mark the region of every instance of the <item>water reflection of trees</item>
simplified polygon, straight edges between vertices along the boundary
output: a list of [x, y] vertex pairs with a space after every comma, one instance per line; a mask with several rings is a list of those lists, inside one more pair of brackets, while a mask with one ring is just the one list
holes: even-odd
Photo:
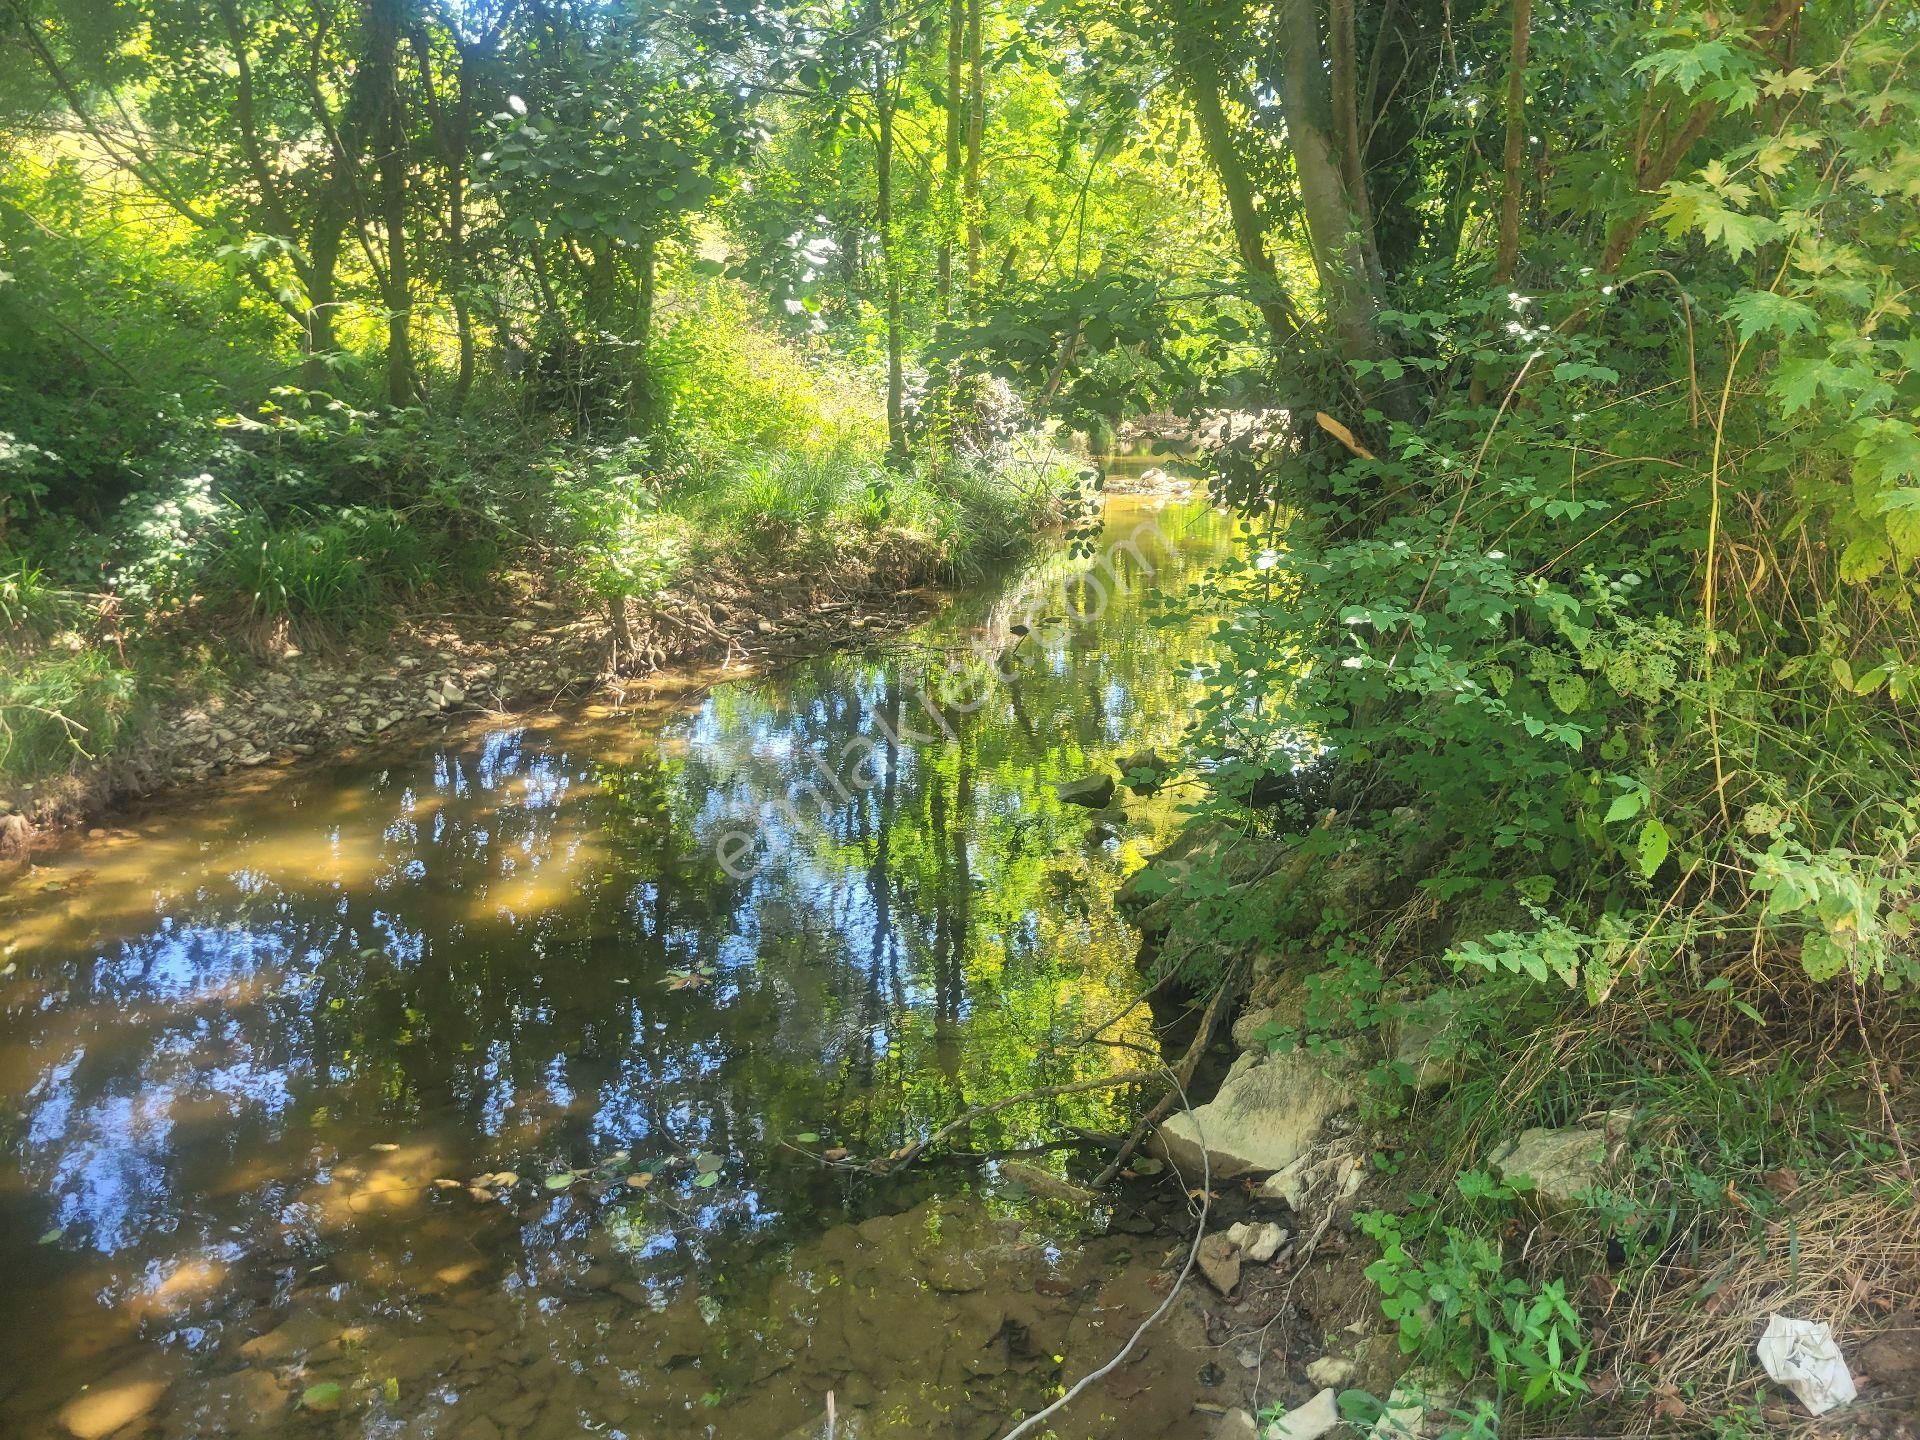
[[[1057, 564], [1022, 576], [996, 599], [958, 608], [920, 650], [822, 660], [766, 682], [724, 687], [654, 743], [589, 732], [556, 740], [511, 730], [343, 785], [294, 810], [258, 806], [236, 838], [215, 841], [193, 886], [143, 915], [135, 892], [99, 896], [104, 940], [41, 962], [43, 1006], [8, 1018], [38, 1056], [21, 1151], [29, 1179], [102, 1248], [126, 1247], [175, 1218], [193, 1194], [217, 1191], [236, 1157], [264, 1152], [298, 1168], [313, 1144], [350, 1146], [409, 1125], [447, 1137], [448, 1164], [580, 1163], [614, 1148], [706, 1148], [756, 1159], [753, 1175], [701, 1199], [704, 1220], [743, 1224], [836, 1198], [816, 1170], [770, 1164], [773, 1140], [820, 1130], [865, 1152], [888, 1149], [971, 1104], [1086, 1073], [1109, 1062], [1064, 1044], [1126, 1006], [1136, 986], [1129, 938], [1110, 905], [1125, 862], [1087, 843], [1085, 812], [1061, 807], [1051, 787], [1123, 743], [1166, 743], [1183, 724], [1179, 649], [1141, 603], [1114, 603], [1095, 622], [1037, 626], [1009, 683], [988, 686], [978, 708], [946, 712], [953, 739], [894, 743], [952, 646], [998, 653], [1016, 620], [1066, 572]], [[743, 881], [716, 863], [713, 834], [770, 800], [790, 805], [766, 820], [772, 863]], [[824, 786], [814, 756], [840, 756], [855, 739], [873, 744], [872, 785]], [[1162, 593], [1217, 540], [1201, 532], [1154, 556]], [[978, 1128], [976, 1145], [1021, 1141], [1049, 1116], [1010, 1110]], [[1064, 1106], [1073, 1122], [1110, 1129], [1122, 1097], [1088, 1095]], [[671, 971], [710, 973], [699, 988], [667, 989]], [[1148, 828], [1166, 816], [1165, 800], [1143, 807]]]

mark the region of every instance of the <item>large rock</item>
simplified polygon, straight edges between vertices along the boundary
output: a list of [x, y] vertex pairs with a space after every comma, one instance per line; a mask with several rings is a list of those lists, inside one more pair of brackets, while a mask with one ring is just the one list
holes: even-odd
[[1357, 1071], [1338, 1062], [1297, 1052], [1265, 1059], [1246, 1055], [1236, 1064], [1215, 1099], [1189, 1112], [1177, 1112], [1162, 1124], [1153, 1141], [1153, 1150], [1180, 1168], [1189, 1183], [1198, 1183], [1205, 1153], [1213, 1181], [1282, 1170], [1310, 1148], [1328, 1119], [1356, 1102], [1359, 1091]]
[[1156, 793], [1165, 783], [1172, 769], [1171, 763], [1151, 747], [1122, 758], [1117, 762], [1128, 787], [1134, 794], [1144, 796]]
[[1116, 784], [1113, 775], [1104, 771], [1097, 771], [1078, 779], [1057, 784], [1055, 788], [1058, 798], [1064, 803], [1076, 804], [1095, 810], [1105, 809], [1114, 799]]
[[1413, 1003], [1392, 1030], [1390, 1051], [1395, 1062], [1403, 1068], [1416, 1093], [1424, 1093], [1455, 1082], [1464, 1074], [1464, 1049], [1472, 1031], [1467, 1018], [1469, 994], [1456, 990], [1436, 990]]
[[0, 814], [0, 875], [22, 866], [28, 858], [33, 829], [25, 816], [17, 813]]
[[1535, 1129], [1525, 1130], [1517, 1139], [1496, 1150], [1490, 1158], [1490, 1166], [1499, 1179], [1510, 1185], [1529, 1181], [1535, 1205], [1553, 1210], [1571, 1205], [1580, 1193], [1598, 1187], [1604, 1182], [1608, 1136], [1603, 1128]]

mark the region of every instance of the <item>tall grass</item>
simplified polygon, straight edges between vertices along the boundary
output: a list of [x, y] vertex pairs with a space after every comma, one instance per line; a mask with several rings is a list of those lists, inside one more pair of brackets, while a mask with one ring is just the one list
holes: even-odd
[[71, 651], [13, 660], [0, 670], [0, 782], [26, 785], [73, 769], [76, 765], [111, 753], [127, 734], [143, 704], [138, 676], [103, 649], [83, 648]]

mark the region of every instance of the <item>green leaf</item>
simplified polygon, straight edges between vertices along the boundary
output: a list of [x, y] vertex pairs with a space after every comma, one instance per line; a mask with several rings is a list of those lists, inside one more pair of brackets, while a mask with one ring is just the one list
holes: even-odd
[[1824, 931], [1809, 931], [1805, 939], [1801, 957], [1803, 968], [1810, 979], [1819, 982], [1830, 980], [1848, 968], [1847, 953]]
[[1749, 341], [1757, 334], [1769, 332], [1786, 339], [1797, 333], [1812, 333], [1818, 330], [1819, 317], [1812, 307], [1801, 301], [1769, 291], [1748, 290], [1741, 293], [1726, 307], [1726, 317], [1736, 323], [1741, 341]]
[[704, 1152], [694, 1156], [694, 1164], [697, 1171], [703, 1174], [718, 1172], [724, 1167], [724, 1158], [709, 1152]]
[[1893, 560], [1893, 550], [1889, 540], [1877, 536], [1859, 536], [1848, 543], [1841, 555], [1839, 567], [1840, 578], [1847, 583], [1860, 583], [1884, 571]]
[[559, 1191], [567, 1189], [575, 1183], [576, 1177], [572, 1172], [557, 1172], [547, 1176], [544, 1181], [545, 1188], [551, 1191]]
[[317, 1413], [327, 1413], [341, 1409], [343, 1394], [341, 1383], [331, 1381], [323, 1381], [307, 1386], [301, 1395], [300, 1408]]
[[820, 1135], [815, 1132], [802, 1132], [794, 1137], [797, 1142], [803, 1144], [814, 1144], [820, 1141]]
[[1571, 714], [1584, 704], [1588, 694], [1588, 684], [1582, 676], [1563, 674], [1554, 677], [1547, 685], [1548, 695], [1563, 714]]
[[1603, 824], [1611, 824], [1632, 818], [1641, 812], [1646, 798], [1644, 790], [1634, 789], [1615, 797], [1603, 818]]
[[1643, 877], [1651, 879], [1668, 857], [1670, 846], [1670, 836], [1665, 826], [1655, 818], [1649, 818], [1641, 828], [1636, 844], [1636, 860]]
[[1895, 557], [1903, 567], [1920, 555], [1920, 511], [1902, 509], [1888, 512], [1884, 520], [1886, 532]]
[[706, 1171], [696, 1176], [694, 1183], [698, 1188], [711, 1189], [718, 1183], [720, 1177], [718, 1171]]

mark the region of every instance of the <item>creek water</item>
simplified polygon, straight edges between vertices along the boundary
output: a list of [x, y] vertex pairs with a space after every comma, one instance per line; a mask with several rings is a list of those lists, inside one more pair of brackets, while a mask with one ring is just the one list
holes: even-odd
[[[0, 1218], [0, 1435], [311, 1435], [742, 1437], [836, 1434], [991, 1437], [1107, 1357], [1165, 1290], [1164, 1257], [1180, 1243], [1114, 1208], [1050, 1200], [1046, 1178], [1101, 1159], [1045, 1150], [1023, 1162], [923, 1163], [891, 1177], [856, 1170], [967, 1109], [1024, 1091], [1135, 1068], [1153, 1037], [1115, 888], [1176, 823], [1177, 794], [1097, 813], [1059, 801], [1053, 786], [1182, 730], [1205, 630], [1177, 597], [1228, 545], [1227, 522], [1202, 504], [1114, 496], [1096, 562], [1058, 552], [961, 593], [910, 636], [715, 685], [682, 702], [477, 724], [368, 759], [268, 777], [188, 800], [52, 856], [0, 894]], [[1198, 1434], [1192, 1362], [1164, 1354], [1158, 1369], [1100, 1387], [1057, 1434]], [[1123, 1089], [1019, 1105], [981, 1119], [953, 1143], [978, 1155], [1125, 1127], [1136, 1096]]]

